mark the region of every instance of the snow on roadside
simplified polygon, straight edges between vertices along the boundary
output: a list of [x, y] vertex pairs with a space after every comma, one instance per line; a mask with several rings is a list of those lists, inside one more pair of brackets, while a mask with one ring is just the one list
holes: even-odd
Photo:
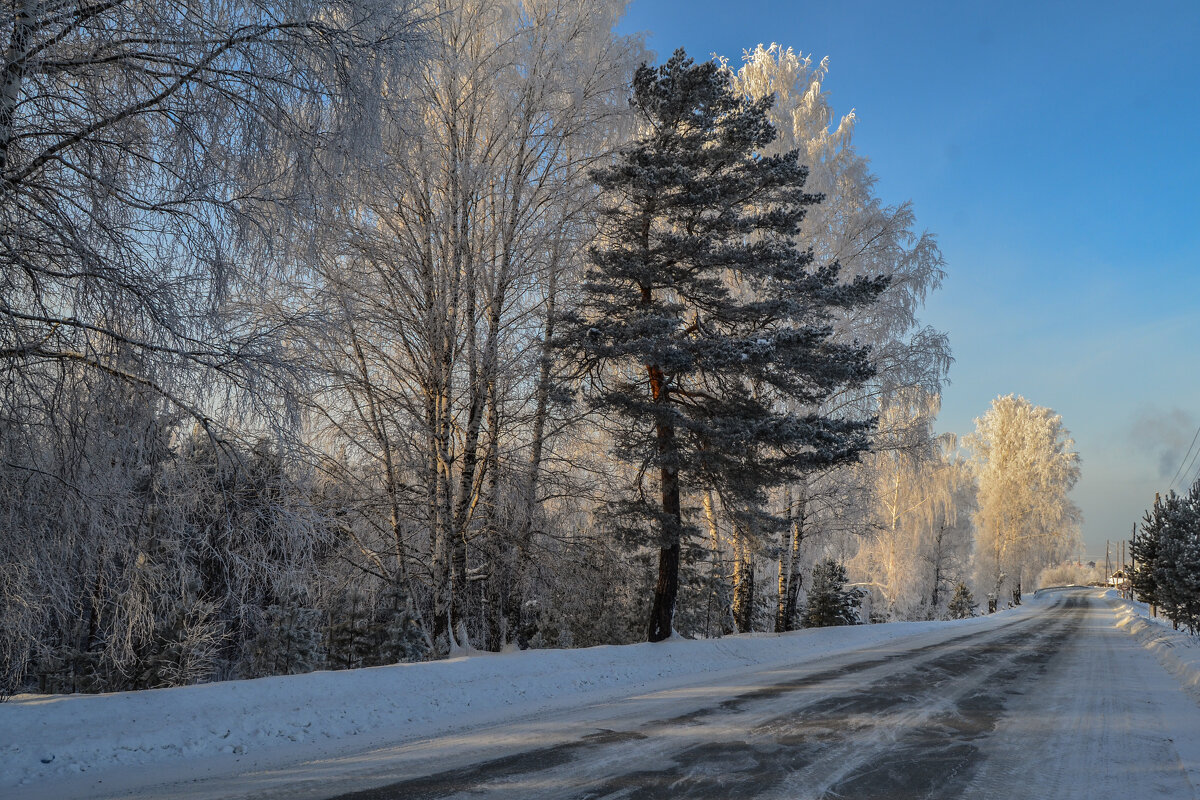
[[896, 623], [806, 630], [788, 634], [751, 634], [701, 641], [674, 639], [664, 643], [478, 655], [434, 662], [99, 695], [20, 695], [0, 705], [0, 791], [106, 770], [163, 767], [185, 761], [239, 757], [253, 750], [258, 765], [288, 763], [317, 749], [328, 753], [358, 750], [502, 722], [585, 704], [604, 702], [720, 676], [807, 662], [920, 634], [939, 633], [950, 635], [994, 627], [1035, 610], [1036, 602], [1010, 612], [955, 622]]
[[1174, 630], [1170, 622], [1162, 617], [1152, 617], [1147, 604], [1123, 599], [1116, 590], [1108, 589], [1103, 596], [1117, 612], [1117, 627], [1125, 630], [1138, 639], [1142, 646], [1154, 653], [1159, 662], [1171, 673], [1196, 700], [1200, 701], [1200, 637], [1191, 635], [1181, 630]]

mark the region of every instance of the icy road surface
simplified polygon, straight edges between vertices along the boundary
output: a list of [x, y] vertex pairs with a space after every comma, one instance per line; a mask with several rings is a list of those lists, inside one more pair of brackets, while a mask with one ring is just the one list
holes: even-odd
[[[431, 742], [407, 754], [406, 778], [372, 789], [319, 796], [351, 800], [462, 798], [828, 798], [1093, 798], [1097, 796], [1191, 798], [1200, 784], [1200, 709], [1131, 637], [1113, 627], [1111, 607], [1093, 592], [1071, 591], [1040, 614], [991, 631], [950, 638], [943, 642], [789, 674], [785, 669], [759, 675], [763, 683], [722, 698], [732, 687], [714, 687], [671, 698], [679, 712], [644, 721], [647, 709], [665, 710], [656, 698], [636, 698], [557, 741], [544, 741], [480, 760], [477, 754], [464, 754], [437, 764], [430, 758], [439, 748]], [[535, 727], [489, 733], [498, 740], [529, 737]], [[486, 742], [487, 736], [464, 742], [446, 742], [443, 753]]]

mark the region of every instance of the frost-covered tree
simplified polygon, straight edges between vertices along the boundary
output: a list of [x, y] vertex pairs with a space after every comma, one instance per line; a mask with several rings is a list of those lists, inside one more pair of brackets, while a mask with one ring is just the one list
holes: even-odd
[[[777, 135], [766, 115], [773, 98], [749, 101], [734, 91], [727, 76], [715, 63], [696, 64], [679, 50], [661, 67], [642, 66], [634, 75], [632, 101], [640, 132], [614, 165], [597, 170], [594, 177], [605, 195], [603, 238], [592, 252], [580, 310], [568, 317], [562, 346], [582, 359], [596, 383], [590, 399], [597, 410], [620, 420], [616, 453], [639, 469], [635, 498], [623, 510], [633, 527], [649, 524], [658, 550], [658, 568], [647, 638], [655, 642], [671, 636], [685, 523], [681, 498], [687, 487], [720, 489], [742, 525], [763, 524], [764, 490], [806, 470], [854, 459], [865, 446], [871, 419], [835, 419], [812, 412], [799, 415], [781, 410], [780, 398], [814, 409], [833, 392], [872, 374], [865, 346], [833, 342], [829, 321], [834, 309], [869, 305], [888, 284], [885, 278], [840, 282], [837, 263], [817, 266], [796, 241], [805, 210], [818, 199], [803, 190], [807, 171], [792, 152], [771, 156], [762, 153]], [[641, 477], [654, 473], [657, 499], [649, 499]]]
[[969, 465], [958, 456], [956, 438], [949, 434], [934, 440], [931, 428], [938, 405], [937, 397], [909, 389], [902, 393], [908, 402], [894, 401], [883, 409], [875, 442], [877, 450], [863, 461], [862, 468], [874, 477], [872, 527], [858, 542], [858, 552], [850, 564], [853, 576], [871, 588], [873, 615], [896, 619], [934, 619], [944, 614], [951, 586], [967, 576], [972, 536], [970, 520], [974, 497], [974, 482]]
[[[0, 6], [0, 352], [0, 515], [0, 562], [22, 566], [0, 570], [0, 692], [72, 653], [89, 664], [99, 689], [187, 681], [228, 666], [241, 639], [245, 596], [270, 591], [296, 575], [274, 558], [252, 561], [248, 550], [272, 549], [288, 538], [294, 560], [307, 558], [307, 523], [285, 531], [292, 516], [269, 519], [271, 499], [255, 505], [265, 519], [246, 530], [264, 536], [252, 545], [218, 515], [233, 498], [198, 509], [192, 504], [211, 487], [207, 474], [185, 454], [189, 429], [197, 422], [229, 472], [249, 454], [236, 440], [254, 441], [266, 428], [287, 429], [303, 368], [290, 347], [298, 307], [277, 300], [289, 292], [279, 273], [294, 275], [284, 223], [310, 215], [313, 204], [333, 200], [313, 157], [353, 129], [357, 156], [368, 148], [381, 75], [399, 72], [410, 58], [414, 17], [404, 1], [206, 0], [185, 3], [16, 1]], [[223, 573], [231, 594], [209, 595], [203, 579]], [[184, 608], [184, 598], [216, 607], [211, 615]]]
[[324, 236], [335, 236], [337, 257], [323, 261], [314, 302], [340, 320], [336, 330], [325, 329], [316, 347], [331, 379], [312, 407], [324, 423], [319, 447], [356, 497], [344, 521], [356, 561], [379, 580], [402, 582], [442, 653], [475, 642], [496, 649], [516, 638], [533, 575], [534, 534], [540, 522], [544, 460], [557, 421], [552, 417], [553, 364], [548, 349], [558, 308], [594, 231], [594, 190], [587, 171], [609, 153], [625, 126], [627, 79], [642, 52], [639, 40], [617, 36], [612, 29], [624, 8], [624, 0], [429, 0], [428, 57], [399, 94], [414, 101], [389, 110], [386, 139], [377, 169], [348, 188], [355, 202], [338, 206]]
[[1035, 406], [1021, 396], [1009, 395], [996, 398], [987, 412], [976, 420], [976, 431], [963, 440], [972, 453], [978, 484], [978, 508], [974, 517], [976, 532], [976, 562], [979, 585], [999, 599], [1007, 589], [1018, 589], [1023, 581], [1033, 581], [1045, 567], [1062, 561], [1078, 548], [1080, 511], [1067, 495], [1079, 478], [1079, 456], [1060, 415], [1045, 407]]
[[373, 628], [378, 644], [378, 663], [385, 664], [419, 661], [429, 653], [429, 641], [414, 612], [411, 601], [403, 585], [394, 581], [384, 592], [380, 602]]
[[871, 407], [900, 387], [917, 387], [937, 394], [952, 360], [947, 335], [921, 323], [918, 314], [928, 294], [942, 285], [944, 261], [934, 234], [918, 231], [911, 202], [889, 207], [875, 194], [876, 178], [867, 159], [852, 143], [856, 114], [836, 115], [824, 86], [830, 72], [827, 58], [814, 65], [811, 58], [777, 44], [759, 45], [743, 53], [743, 62], [733, 75], [736, 90], [748, 98], [777, 97], [767, 115], [779, 134], [774, 142], [763, 150], [769, 155], [797, 149], [800, 163], [809, 168], [806, 190], [822, 194], [822, 203], [811, 208], [800, 226], [802, 242], [813, 251], [816, 264], [838, 262], [844, 277], [888, 277], [888, 286], [871, 306], [842, 309], [833, 321], [839, 337], [871, 343], [876, 374], [861, 387], [848, 387], [831, 398], [839, 403], [856, 402]]
[[[288, 360], [276, 328], [250, 301], [269, 278], [265, 271], [280, 207], [297, 214], [319, 188], [304, 163], [329, 137], [346, 131], [373, 103], [364, 83], [405, 60], [414, 17], [404, 0], [337, 0], [331, 3], [200, 0], [184, 4], [133, 2], [64, 3], [53, 0], [16, 0], [0, 8], [0, 76], [0, 379], [26, 388], [55, 363], [68, 362], [139, 385], [208, 423], [215, 380], [266, 393]], [[209, 382], [203, 399], [190, 390], [198, 372]]]
[[319, 609], [302, 607], [294, 604], [268, 606], [265, 611], [259, 632], [247, 645], [251, 672], [256, 676], [304, 674], [319, 668], [324, 664], [323, 615]]
[[[844, 278], [888, 276], [888, 286], [873, 305], [839, 310], [832, 322], [837, 340], [870, 343], [877, 372], [862, 385], [847, 385], [830, 396], [819, 411], [824, 414], [855, 416], [887, 414], [900, 421], [889, 408], [910, 409], [904, 390], [938, 394], [952, 358], [946, 334], [921, 323], [919, 313], [926, 297], [942, 283], [944, 262], [934, 235], [918, 230], [911, 203], [889, 206], [876, 195], [876, 179], [866, 158], [854, 145], [855, 112], [837, 115], [825, 87], [829, 74], [828, 60], [814, 61], [786, 46], [761, 44], [746, 52], [732, 77], [737, 90], [750, 99], [774, 93], [776, 101], [767, 114], [780, 135], [764, 152], [772, 154], [798, 149], [800, 162], [810, 168], [806, 188], [823, 196], [823, 202], [811, 208], [801, 224], [800, 239], [814, 251], [815, 263], [839, 262]], [[883, 479], [868, 466], [818, 471], [789, 487], [784, 495], [785, 514], [791, 523], [777, 544], [779, 577], [776, 628], [786, 629], [800, 595], [806, 544], [863, 533], [874, 524], [867, 510], [877, 502], [873, 494]], [[931, 437], [932, 431], [919, 414], [909, 421]]]

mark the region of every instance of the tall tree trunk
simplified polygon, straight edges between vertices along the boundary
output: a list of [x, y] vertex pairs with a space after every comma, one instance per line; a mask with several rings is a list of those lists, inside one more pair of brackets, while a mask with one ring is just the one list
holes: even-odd
[[24, 0], [15, 4], [12, 33], [4, 55], [3, 71], [0, 75], [0, 191], [6, 191], [10, 188], [3, 175], [7, 171], [17, 105], [26, 71], [26, 64], [37, 8], [36, 0]]
[[[669, 638], [673, 630], [673, 617], [678, 590], [678, 580], [681, 550], [680, 532], [682, 527], [681, 498], [678, 470], [673, 463], [676, 448], [674, 425], [664, 412], [656, 422], [656, 445], [658, 456], [663, 463], [660, 469], [661, 503], [665, 529], [662, 533], [664, 540], [660, 547], [657, 578], [655, 586], [648, 631], [648, 641], [657, 642]], [[665, 409], [669, 402], [669, 392], [662, 370], [656, 366], [648, 366], [653, 399]]]
[[507, 639], [507, 632], [504, 620], [505, 596], [506, 589], [511, 586], [511, 563], [503, 537], [499, 498], [499, 442], [501, 419], [496, 375], [494, 370], [487, 384], [487, 425], [489, 433], [484, 465], [485, 481], [484, 522], [483, 526], [488, 572], [484, 587], [485, 595], [487, 631], [486, 649], [496, 652], [502, 649]]
[[776, 633], [786, 632], [787, 593], [790, 576], [791, 555], [792, 519], [793, 508], [791, 483], [784, 485], [784, 513], [786, 525], [780, 536], [778, 563], [777, 597], [775, 623], [774, 629]]
[[744, 633], [752, 631], [755, 588], [755, 577], [753, 549], [748, 533], [740, 524], [735, 524], [734, 530], [735, 542], [735, 550], [733, 600], [733, 615], [738, 632]]
[[439, 461], [440, 445], [438, 433], [438, 411], [439, 401], [436, 387], [430, 387], [425, 398], [426, 425], [428, 425], [425, 466], [426, 478], [426, 500], [430, 540], [433, 606], [432, 628], [434, 640], [449, 636], [449, 610], [447, 602], [449, 578], [449, 561], [445, 529], [441, 521], [441, 469]]
[[943, 578], [943, 546], [946, 527], [944, 518], [940, 524], [934, 539], [933, 558], [933, 583], [931, 595], [931, 608], [930, 615], [931, 619], [935, 617], [940, 600], [940, 584]]
[[502, 255], [503, 264], [488, 306], [488, 334], [485, 343], [482, 369], [486, 406], [487, 443], [483, 465], [484, 503], [485, 519], [483, 528], [486, 539], [488, 574], [486, 584], [487, 602], [488, 650], [500, 651], [508, 638], [507, 625], [504, 618], [505, 603], [504, 596], [513, 584], [513, 561], [510, 544], [504, 541], [500, 521], [499, 496], [499, 446], [501, 423], [499, 373], [499, 338], [502, 321], [502, 311], [506, 294], [509, 255]]
[[721, 543], [719, 529], [711, 490], [706, 490], [703, 500], [703, 507], [707, 524], [709, 529], [711, 558], [705, 627], [705, 634], [707, 638], [712, 638], [712, 618], [715, 608], [719, 605], [722, 621], [721, 630], [724, 630], [723, 622], [727, 612], [724, 603], [719, 602], [718, 589], [724, 579], [724, 574], [721, 556]]
[[798, 603], [802, 580], [802, 574], [800, 554], [802, 543], [806, 534], [806, 521], [808, 492], [807, 479], [802, 479], [798, 486], [795, 511], [792, 515], [790, 573], [788, 583], [784, 617], [784, 631], [795, 630], [798, 613]]
[[551, 389], [553, 381], [553, 341], [556, 327], [558, 271], [557, 264], [561, 256], [557, 240], [547, 284], [546, 306], [528, 464], [521, 486], [521, 499], [513, 545], [513, 570], [504, 609], [504, 623], [508, 632], [509, 641], [515, 640], [522, 650], [529, 645], [522, 632], [522, 612], [527, 586], [534, 525], [538, 502], [537, 497], [541, 466], [544, 450]]
[[[452, 591], [450, 605], [452, 625], [459, 637], [459, 645], [465, 647], [470, 643], [461, 640], [465, 622], [465, 610], [467, 598], [467, 544], [471, 529], [471, 522], [478, 493], [476, 481], [479, 462], [479, 444], [486, 394], [481, 373], [476, 342], [477, 308], [476, 281], [472, 266], [473, 260], [469, 254], [464, 259], [464, 283], [466, 298], [464, 303], [468, 366], [467, 385], [468, 401], [467, 420], [461, 453], [461, 467], [457, 481], [457, 494], [451, 519], [452, 553]], [[462, 224], [464, 229], [468, 223], [464, 220]]]

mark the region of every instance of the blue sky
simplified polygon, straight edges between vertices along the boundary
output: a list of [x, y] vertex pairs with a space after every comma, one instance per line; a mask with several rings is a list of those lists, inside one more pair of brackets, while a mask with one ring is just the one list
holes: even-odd
[[833, 2], [633, 0], [621, 30], [649, 32], [648, 44], [662, 58], [681, 45], [696, 59], [719, 53], [737, 62], [743, 49], [774, 41], [831, 62], [826, 86], [836, 112], [856, 111], [856, 147], [871, 160], [885, 202], [913, 201], [919, 225], [937, 234], [948, 265], [948, 281], [926, 306], [925, 321], [950, 333], [956, 360], [943, 399], [940, 429], [967, 434], [995, 396], [1015, 392], [1061, 413], [1083, 459], [1082, 479], [1072, 495], [1083, 510], [1086, 552], [1103, 557], [1105, 540], [1124, 538], [1158, 490], [1167, 489], [1200, 423], [1200, 69], [1200, 1], [1152, 0], [1142, 4], [1106, 2]]

